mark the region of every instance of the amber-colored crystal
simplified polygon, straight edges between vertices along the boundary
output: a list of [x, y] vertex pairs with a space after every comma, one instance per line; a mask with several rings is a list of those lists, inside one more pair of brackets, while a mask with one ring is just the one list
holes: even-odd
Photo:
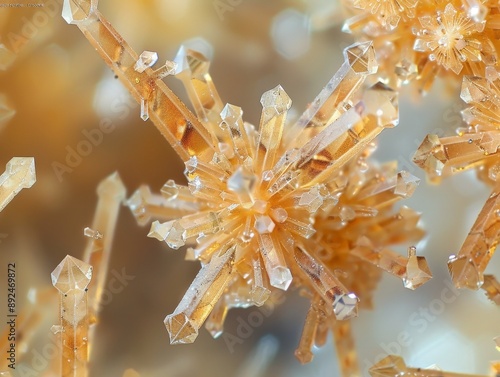
[[[366, 89], [363, 82], [377, 71], [374, 48], [370, 42], [358, 43], [344, 49], [344, 64], [296, 122], [286, 122], [292, 101], [280, 85], [262, 94], [260, 124], [257, 128], [243, 121], [241, 108], [223, 102], [209, 73], [209, 61], [199, 52], [182, 46], [176, 57], [176, 76], [184, 85], [196, 114], [192, 114], [171, 92], [152, 68], [157, 56], [150, 51], [138, 56], [98, 11], [88, 3], [76, 9], [72, 22], [77, 25], [141, 105], [141, 119], [151, 119], [185, 163], [188, 186], [182, 186], [168, 180], [159, 196], [143, 186], [127, 202], [141, 225], [155, 219], [148, 234], [175, 249], [187, 246], [186, 258], [201, 261], [202, 267], [178, 306], [164, 321], [172, 343], [189, 343], [194, 341], [203, 322], [213, 336], [220, 336], [228, 309], [264, 305], [274, 290], [287, 290], [292, 283], [301, 288], [312, 299], [312, 307], [297, 356], [304, 362], [310, 360], [310, 346], [323, 344], [329, 330], [334, 332], [342, 359], [345, 376], [357, 369], [353, 344], [348, 340], [349, 327], [335, 321], [347, 320], [357, 315], [359, 296], [367, 296], [365, 307], [371, 307], [371, 294], [380, 275], [369, 269], [380, 267], [401, 278], [407, 287], [415, 288], [431, 277], [424, 260], [413, 253], [406, 259], [385, 248], [392, 244], [418, 239], [422, 232], [417, 226], [419, 215], [406, 208], [395, 214], [391, 207], [396, 201], [411, 196], [419, 180], [405, 172], [398, 173], [394, 164], [381, 168], [366, 161], [373, 148], [373, 142], [382, 130], [396, 126], [399, 121], [397, 92], [379, 81]], [[339, 248], [327, 234], [335, 234], [342, 244]]]
[[414, 162], [425, 170], [431, 182], [438, 182], [443, 178], [450, 176], [462, 171], [476, 168], [481, 179], [493, 185], [493, 190], [478, 216], [458, 254], [451, 256], [448, 265], [454, 284], [460, 288], [479, 289], [484, 281], [483, 274], [498, 244], [500, 237], [500, 203], [498, 199], [500, 184], [498, 148], [500, 139], [500, 119], [498, 115], [500, 108], [498, 100], [500, 94], [497, 76], [491, 74], [489, 78], [465, 76], [463, 80], [461, 97], [469, 106], [462, 112], [464, 119], [470, 127], [466, 129], [459, 129], [457, 136], [439, 138], [435, 135], [428, 135], [418, 149], [414, 157]]
[[84, 262], [92, 266], [93, 270], [94, 281], [89, 287], [88, 302], [94, 317], [100, 310], [100, 302], [107, 275], [112, 243], [119, 210], [126, 196], [126, 190], [118, 174], [114, 173], [102, 181], [101, 181], [97, 188], [97, 192], [99, 199], [91, 228], [86, 228], [89, 239], [85, 248], [83, 258]]
[[67, 255], [51, 274], [53, 286], [60, 292], [60, 327], [62, 362], [61, 377], [87, 377], [89, 315], [87, 305], [87, 288], [92, 277], [92, 267], [84, 262]]
[[485, 291], [486, 295], [491, 301], [497, 305], [500, 305], [500, 284], [494, 275], [484, 275], [484, 282], [481, 288]]
[[499, 45], [497, 35], [499, 24], [495, 21], [498, 13], [495, 4], [476, 0], [466, 1], [418, 1], [412, 0], [396, 1], [349, 0], [345, 2], [353, 16], [345, 21], [343, 30], [353, 34], [359, 40], [373, 40], [381, 68], [379, 74], [385, 79], [396, 84], [408, 83], [416, 80], [418, 89], [422, 92], [428, 92], [436, 76], [445, 77], [451, 81], [458, 82], [463, 75], [484, 75], [487, 67], [495, 65], [498, 58], [497, 52]]

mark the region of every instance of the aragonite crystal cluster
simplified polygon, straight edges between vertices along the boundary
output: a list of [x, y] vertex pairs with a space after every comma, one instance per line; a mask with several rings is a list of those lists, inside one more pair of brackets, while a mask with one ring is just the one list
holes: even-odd
[[463, 75], [484, 76], [486, 67], [497, 65], [499, 43], [498, 39], [499, 17], [498, 4], [479, 0], [455, 1], [406, 0], [402, 1], [345, 0], [346, 7], [352, 12], [352, 17], [345, 21], [343, 30], [353, 34], [359, 40], [373, 40], [380, 66], [380, 75], [389, 81], [398, 84], [416, 81], [418, 89], [422, 92], [426, 92], [430, 89], [435, 77], [445, 77], [452, 82], [458, 82]]
[[[394, 213], [391, 208], [393, 203], [412, 194], [419, 180], [405, 172], [397, 172], [394, 164], [380, 166], [367, 160], [374, 147], [374, 139], [384, 129], [398, 125], [398, 95], [386, 85], [378, 82], [368, 88], [363, 86], [365, 79], [378, 70], [372, 43], [367, 42], [354, 44], [344, 50], [345, 63], [297, 121], [286, 121], [292, 101], [280, 85], [262, 95], [262, 114], [258, 128], [243, 121], [241, 107], [223, 103], [208, 72], [209, 62], [199, 53], [183, 47], [174, 61], [152, 70], [158, 56], [151, 51], [138, 55], [98, 11], [97, 2], [66, 0], [63, 15], [68, 22], [76, 24], [141, 105], [141, 118], [152, 120], [186, 165], [187, 187], [168, 180], [160, 194], [154, 194], [144, 185], [127, 203], [142, 224], [154, 219], [149, 235], [165, 242], [174, 250], [187, 245], [187, 259], [200, 261], [203, 266], [174, 312], [166, 317], [165, 322], [172, 343], [193, 343], [204, 321], [214, 336], [221, 333], [228, 308], [263, 305], [274, 290], [287, 290], [292, 283], [311, 298], [312, 307], [297, 354], [303, 362], [311, 360], [311, 345], [322, 343], [330, 327], [348, 354], [353, 345], [341, 339], [350, 336], [349, 328], [338, 324], [357, 315], [359, 297], [366, 295], [368, 304], [379, 274], [372, 269], [377, 266], [402, 279], [406, 287], [413, 289], [428, 281], [430, 274], [425, 259], [416, 256], [414, 248], [410, 248], [408, 259], [388, 249], [391, 244], [418, 239], [422, 232], [417, 228], [418, 214], [405, 207]], [[188, 92], [196, 114], [191, 113], [160, 79], [174, 70]], [[347, 360], [348, 368], [356, 368]]]
[[[462, 111], [463, 118], [468, 127], [458, 129], [456, 136], [445, 137], [441, 138], [435, 135], [428, 135], [418, 149], [414, 157], [414, 162], [425, 170], [430, 181], [437, 183], [443, 178], [471, 169], [476, 169], [479, 178], [493, 187], [492, 192], [482, 209], [458, 253], [451, 256], [448, 265], [454, 283], [458, 288], [479, 289], [485, 281], [484, 272], [500, 240], [500, 159], [498, 150], [500, 137], [500, 92], [498, 74], [494, 69], [488, 69], [488, 77], [465, 76], [462, 85], [461, 97], [468, 107]], [[492, 280], [488, 278], [487, 292], [491, 292], [495, 285]]]

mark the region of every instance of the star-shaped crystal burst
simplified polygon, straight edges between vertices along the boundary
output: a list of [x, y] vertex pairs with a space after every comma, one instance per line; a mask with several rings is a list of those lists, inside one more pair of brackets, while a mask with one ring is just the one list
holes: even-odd
[[495, 65], [498, 57], [497, 51], [500, 46], [497, 39], [498, 27], [494, 21], [498, 12], [497, 5], [483, 4], [481, 0], [461, 1], [443, 1], [411, 0], [401, 1], [385, 0], [381, 1], [361, 0], [348, 0], [347, 5], [354, 12], [354, 17], [347, 19], [342, 30], [355, 35], [358, 40], [373, 40], [380, 66], [379, 76], [395, 85], [416, 81], [418, 89], [422, 92], [428, 92], [436, 76], [445, 77], [456, 82], [464, 75], [484, 75], [486, 67]]
[[[264, 93], [261, 100], [263, 108], [259, 128], [244, 122], [240, 107], [223, 103], [208, 72], [209, 62], [202, 54], [182, 47], [175, 60], [153, 71], [157, 56], [154, 52], [135, 53], [96, 8], [96, 2], [66, 0], [66, 19], [79, 27], [141, 105], [141, 119], [151, 119], [185, 163], [188, 185], [184, 186], [168, 180], [159, 194], [154, 194], [144, 185], [127, 202], [142, 225], [154, 219], [149, 235], [165, 242], [173, 249], [187, 246], [187, 259], [200, 260], [202, 267], [179, 305], [164, 321], [172, 343], [189, 343], [194, 341], [205, 320], [213, 336], [220, 335], [228, 308], [264, 305], [274, 291], [287, 290], [292, 283], [311, 297], [313, 308], [321, 308], [321, 316], [333, 323], [356, 316], [358, 304], [357, 290], [369, 300], [378, 275], [366, 282], [355, 282], [374, 265], [402, 278], [406, 287], [414, 289], [431, 277], [424, 259], [416, 256], [413, 247], [407, 259], [385, 248], [391, 244], [418, 237], [421, 233], [417, 226], [418, 214], [404, 207], [397, 213], [391, 212], [394, 201], [410, 196], [418, 183], [416, 178], [405, 172], [397, 173], [394, 165], [379, 166], [366, 160], [374, 147], [373, 141], [382, 130], [398, 124], [397, 92], [379, 82], [368, 88], [364, 88], [365, 79], [377, 71], [374, 48], [370, 42], [357, 43], [344, 50], [344, 64], [296, 122], [286, 122], [291, 100], [280, 85]], [[165, 75], [174, 73], [183, 82], [196, 114], [193, 115], [161, 80]], [[333, 326], [334, 334], [343, 334], [338, 326]], [[353, 257], [358, 263], [347, 263]]]
[[479, 289], [485, 280], [483, 274], [500, 240], [500, 157], [498, 149], [500, 145], [500, 82], [498, 74], [493, 68], [489, 68], [487, 78], [471, 76], [464, 77], [462, 86], [461, 97], [469, 106], [461, 112], [468, 127], [457, 130], [459, 135], [441, 138], [436, 135], [428, 135], [418, 149], [414, 157], [414, 162], [425, 170], [430, 181], [437, 183], [443, 178], [471, 169], [476, 169], [480, 178], [494, 187], [492, 192], [478, 216], [458, 254], [451, 256], [448, 265], [454, 284], [460, 288]]

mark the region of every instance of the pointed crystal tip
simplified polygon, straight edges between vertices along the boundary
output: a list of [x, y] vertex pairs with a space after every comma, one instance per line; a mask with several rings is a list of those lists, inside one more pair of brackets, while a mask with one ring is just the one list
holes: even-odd
[[172, 227], [173, 221], [168, 222], [164, 223], [160, 223], [159, 221], [154, 221], [151, 226], [150, 231], [148, 234], [148, 237], [155, 238], [160, 241], [165, 241], [166, 237], [168, 236], [169, 232]]
[[403, 359], [399, 356], [389, 355], [382, 359], [377, 363], [372, 366], [369, 370], [370, 375], [373, 377], [389, 377], [400, 376], [404, 375], [407, 370], [406, 364]]
[[368, 88], [363, 94], [364, 114], [370, 114], [376, 117], [378, 126], [385, 128], [393, 128], [399, 124], [399, 103], [398, 92], [393, 89], [380, 81]]
[[165, 319], [164, 323], [169, 334], [171, 344], [184, 344], [193, 343], [198, 335], [198, 330], [193, 324], [186, 314], [182, 313], [168, 315]]
[[209, 72], [210, 61], [200, 52], [192, 49], [190, 49], [185, 46], [181, 46], [174, 60], [176, 64], [176, 69], [175, 74], [177, 75], [184, 72], [188, 72], [189, 74], [196, 77], [200, 77]]
[[297, 359], [301, 364], [305, 364], [309, 363], [313, 360], [314, 356], [314, 354], [309, 350], [301, 350], [297, 349], [294, 354]]
[[344, 51], [344, 56], [353, 70], [357, 73], [361, 73], [370, 74], [376, 73], [378, 69], [378, 65], [376, 60], [375, 53], [372, 42], [366, 42], [356, 43], [352, 45], [347, 47]]
[[404, 198], [408, 198], [412, 196], [420, 182], [420, 179], [414, 176], [406, 171], [400, 171], [397, 176], [397, 181], [394, 193], [395, 194]]
[[350, 293], [344, 294], [335, 295], [335, 298], [333, 306], [334, 313], [338, 321], [339, 320], [347, 320], [352, 318], [357, 317], [358, 302], [359, 300], [354, 293]]
[[151, 68], [158, 60], [158, 55], [156, 52], [148, 51], [143, 51], [140, 55], [134, 66], [135, 71], [140, 73], [144, 72], [147, 68]]
[[6, 170], [10, 176], [14, 175], [18, 175], [23, 178], [20, 179], [21, 187], [26, 188], [31, 188], [36, 181], [35, 162], [34, 157], [14, 157], [6, 164]]
[[404, 287], [413, 290], [419, 287], [424, 284], [432, 278], [432, 273], [431, 273], [426, 260], [425, 257], [420, 256], [416, 256], [415, 251], [415, 247], [409, 247], [409, 255], [408, 262], [406, 268], [406, 273], [403, 279], [403, 283]]
[[413, 161], [416, 165], [425, 170], [428, 175], [429, 179], [436, 181], [443, 173], [444, 165], [447, 159], [444, 148], [438, 136], [433, 134], [429, 134], [424, 139], [413, 156]]
[[72, 290], [77, 290], [84, 291], [90, 282], [92, 277], [92, 266], [71, 256], [67, 255], [51, 274], [52, 282], [53, 286], [58, 289], [61, 293], [65, 294]]
[[97, 7], [98, 0], [64, 0], [63, 4], [62, 15], [65, 21], [69, 24], [76, 24], [81, 21], [83, 21], [89, 17], [91, 13], [95, 11]]
[[261, 98], [261, 103], [264, 108], [273, 108], [277, 114], [282, 114], [289, 110], [292, 104], [292, 101], [281, 85], [279, 85], [274, 88], [264, 93]]
[[462, 256], [458, 257], [453, 255], [449, 259], [448, 264], [448, 268], [451, 275], [452, 280], [454, 284], [457, 288], [467, 288], [473, 290], [477, 290], [482, 286], [483, 282], [483, 276], [478, 270], [476, 265], [473, 260], [466, 256]]
[[100, 182], [97, 188], [97, 192], [99, 196], [104, 195], [109, 195], [116, 198], [118, 200], [124, 200], [126, 196], [126, 189], [124, 184], [118, 172], [114, 172]]
[[290, 270], [287, 268], [282, 266], [278, 266], [269, 271], [268, 270], [268, 274], [271, 286], [275, 287], [284, 291], [286, 291], [290, 285], [293, 279]]

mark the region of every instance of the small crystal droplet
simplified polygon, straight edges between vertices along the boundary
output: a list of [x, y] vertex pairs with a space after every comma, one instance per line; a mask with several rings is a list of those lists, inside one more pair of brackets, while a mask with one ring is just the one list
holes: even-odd
[[151, 67], [157, 62], [158, 58], [158, 54], [155, 52], [148, 51], [144, 51], [139, 57], [137, 61], [134, 66], [134, 70], [137, 72], [141, 73], [145, 71], [146, 69]]
[[103, 238], [103, 236], [98, 230], [94, 230], [88, 227], [87, 226], [84, 230], [84, 236], [98, 240]]

